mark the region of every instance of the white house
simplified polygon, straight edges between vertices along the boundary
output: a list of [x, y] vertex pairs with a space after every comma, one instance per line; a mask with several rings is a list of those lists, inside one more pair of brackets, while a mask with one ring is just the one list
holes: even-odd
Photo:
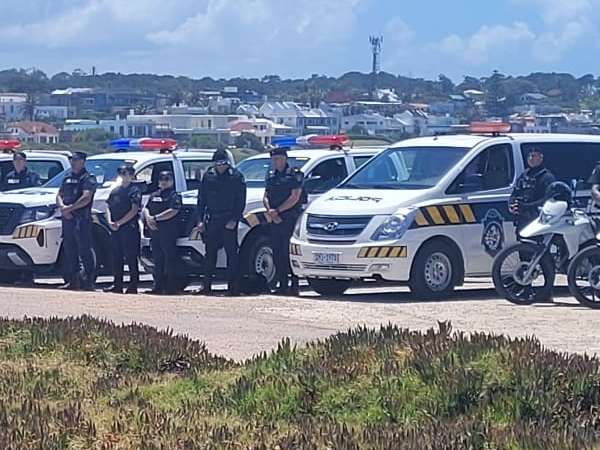
[[27, 97], [27, 93], [0, 93], [0, 118], [10, 121], [21, 120], [25, 115]]
[[249, 118], [239, 119], [231, 124], [231, 135], [236, 136], [245, 133], [250, 133], [255, 135], [262, 143], [264, 145], [270, 144], [274, 136], [281, 135], [285, 135], [291, 133], [291, 128], [285, 125], [275, 123], [275, 122], [269, 119], [250, 117]]
[[292, 134], [297, 134], [301, 135], [310, 134], [334, 134], [339, 132], [340, 123], [338, 117], [328, 113], [319, 108], [310, 108], [302, 107], [296, 103], [292, 102], [266, 102], [259, 109], [260, 115], [270, 119], [279, 124], [289, 127]]
[[367, 134], [373, 135], [378, 134], [401, 133], [406, 132], [406, 127], [404, 123], [397, 119], [392, 117], [386, 117], [377, 113], [367, 113], [363, 114], [359, 114], [346, 116], [342, 116], [341, 125], [341, 129], [347, 133], [355, 127], [359, 127], [366, 130]]
[[29, 121], [22, 121], [8, 124], [6, 130], [11, 136], [24, 142], [29, 142], [37, 144], [55, 144], [59, 142], [59, 132], [54, 126], [43, 122]]

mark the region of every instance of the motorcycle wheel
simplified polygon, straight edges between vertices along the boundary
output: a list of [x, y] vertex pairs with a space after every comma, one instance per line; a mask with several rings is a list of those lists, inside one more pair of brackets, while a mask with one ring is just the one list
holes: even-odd
[[546, 301], [551, 298], [556, 273], [552, 257], [547, 253], [543, 255], [529, 279], [524, 278], [532, 262], [540, 252], [544, 251], [544, 247], [530, 243], [518, 243], [503, 250], [496, 258], [493, 263], [492, 272], [493, 281], [498, 294], [516, 305], [530, 305], [537, 302]]
[[593, 246], [580, 251], [573, 259], [570, 264], [567, 272], [569, 290], [579, 303], [587, 307], [596, 309], [600, 308], [600, 247]]

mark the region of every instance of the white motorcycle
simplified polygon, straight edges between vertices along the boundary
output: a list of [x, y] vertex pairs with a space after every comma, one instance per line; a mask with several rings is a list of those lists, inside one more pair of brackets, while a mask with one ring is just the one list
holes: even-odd
[[[600, 308], [600, 233], [598, 233], [593, 244], [584, 248], [574, 257], [569, 265], [567, 274], [569, 290], [572, 295], [583, 305], [595, 309]], [[598, 224], [596, 224], [596, 231], [598, 231]]]
[[[493, 282], [498, 293], [509, 301], [518, 305], [526, 305], [551, 299], [556, 273], [566, 273], [568, 265], [583, 245], [591, 241], [594, 237], [592, 221], [583, 209], [570, 209], [570, 201], [551, 199], [545, 202], [537, 218], [520, 231], [519, 242], [503, 250], [494, 261], [492, 269]], [[600, 280], [600, 266], [598, 276]]]

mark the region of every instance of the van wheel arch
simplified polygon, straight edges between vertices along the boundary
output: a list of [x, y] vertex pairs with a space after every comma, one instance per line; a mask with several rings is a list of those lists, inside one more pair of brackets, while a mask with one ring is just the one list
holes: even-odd
[[255, 261], [257, 247], [257, 243], [261, 243], [258, 246], [263, 247], [269, 240], [269, 247], [270, 245], [270, 237], [268, 227], [265, 225], [259, 225], [249, 230], [240, 246], [240, 266], [242, 269], [242, 274], [247, 275], [254, 275]]
[[453, 255], [457, 262], [453, 276], [453, 282], [454, 286], [461, 286], [464, 284], [465, 272], [465, 261], [461, 250], [457, 243], [452, 239], [446, 236], [438, 235], [439, 236], [434, 236], [424, 241], [420, 246], [416, 253], [411, 266], [411, 275], [413, 271], [416, 257], [422, 249], [426, 246], [432, 245], [439, 242], [444, 244], [453, 250]]

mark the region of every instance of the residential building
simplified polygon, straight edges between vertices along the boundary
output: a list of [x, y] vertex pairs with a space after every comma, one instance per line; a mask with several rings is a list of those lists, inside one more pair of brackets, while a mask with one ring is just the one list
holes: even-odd
[[231, 133], [234, 137], [244, 133], [254, 134], [261, 142], [264, 146], [270, 144], [274, 136], [290, 134], [291, 128], [285, 125], [275, 123], [275, 122], [269, 119], [252, 117], [240, 119], [231, 123]]
[[26, 109], [27, 97], [27, 93], [0, 93], [0, 119], [3, 119], [7, 121], [12, 121], [24, 119]]
[[59, 142], [59, 132], [54, 126], [43, 122], [31, 121], [23, 121], [10, 123], [6, 126], [6, 132], [11, 135], [11, 137], [16, 138], [24, 142], [29, 142], [37, 144], [55, 144]]
[[266, 102], [258, 109], [261, 116], [268, 118], [279, 124], [289, 127], [292, 133], [297, 135], [316, 134], [334, 134], [339, 132], [340, 123], [338, 117], [329, 114], [319, 108], [314, 108], [302, 107], [296, 103], [292, 102]]
[[358, 128], [364, 130], [365, 134], [374, 135], [401, 134], [406, 133], [406, 125], [398, 119], [391, 117], [385, 117], [376, 113], [366, 114], [359, 114], [342, 117], [341, 126], [341, 130], [345, 132], [349, 132], [354, 129]]

